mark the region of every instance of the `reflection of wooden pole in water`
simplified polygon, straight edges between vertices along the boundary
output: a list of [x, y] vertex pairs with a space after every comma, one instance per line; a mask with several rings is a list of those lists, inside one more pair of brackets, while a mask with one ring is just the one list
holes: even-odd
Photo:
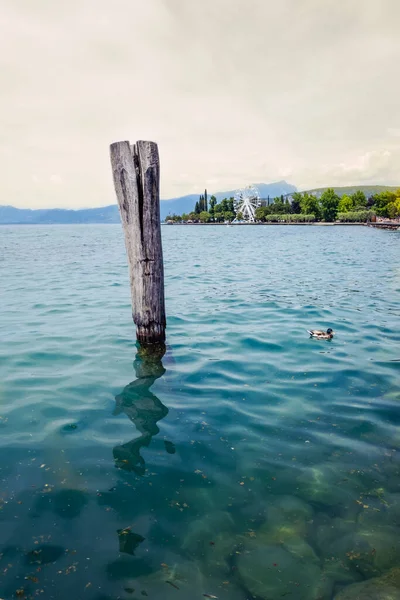
[[158, 147], [154, 142], [139, 141], [131, 147], [128, 141], [115, 142], [110, 146], [111, 162], [115, 187], [124, 234], [129, 267], [133, 317], [136, 327], [137, 340], [144, 344], [151, 344], [165, 341], [165, 329], [166, 325], [164, 291], [164, 277], [159, 200], [159, 181], [160, 173]]
[[165, 352], [165, 345], [154, 345], [149, 348], [143, 347], [139, 348], [134, 364], [137, 379], [126, 386], [121, 393], [116, 396], [116, 407], [113, 414], [118, 415], [123, 411], [135, 425], [141, 436], [127, 443], [113, 449], [114, 460], [117, 466], [125, 470], [133, 471], [140, 475], [145, 474], [145, 462], [140, 453], [141, 448], [149, 445], [153, 436], [159, 433], [157, 422], [168, 414], [168, 408], [149, 390], [155, 381], [166, 372], [162, 364], [162, 358]]

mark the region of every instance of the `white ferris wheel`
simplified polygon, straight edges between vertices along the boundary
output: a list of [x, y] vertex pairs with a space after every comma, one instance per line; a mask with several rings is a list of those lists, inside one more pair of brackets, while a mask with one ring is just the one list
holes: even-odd
[[261, 206], [261, 201], [259, 191], [254, 185], [250, 185], [237, 191], [235, 195], [235, 204], [236, 216], [241, 212], [243, 220], [250, 222], [255, 222], [255, 212], [258, 207]]

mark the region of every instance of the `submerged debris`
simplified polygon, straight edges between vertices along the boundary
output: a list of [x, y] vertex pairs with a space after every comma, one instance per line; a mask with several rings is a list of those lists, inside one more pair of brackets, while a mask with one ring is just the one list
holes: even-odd
[[171, 581], [170, 580], [166, 580], [166, 584], [167, 583], [176, 589], [179, 590], [180, 588], [175, 584]]

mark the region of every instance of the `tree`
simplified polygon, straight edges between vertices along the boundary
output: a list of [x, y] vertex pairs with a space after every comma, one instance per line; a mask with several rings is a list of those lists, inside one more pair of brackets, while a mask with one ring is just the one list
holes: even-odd
[[361, 208], [359, 207], [365, 208], [367, 205], [367, 200], [365, 195], [363, 191], [359, 190], [356, 191], [356, 192], [351, 195], [351, 200], [352, 198], [354, 208]]
[[[214, 220], [217, 222], [222, 222], [224, 219], [224, 213], [220, 211], [215, 211], [214, 216]], [[219, 206], [218, 204], [217, 206]]]
[[339, 202], [339, 196], [335, 192], [333, 188], [329, 188], [322, 193], [320, 201], [321, 201], [322, 215], [323, 219], [327, 222], [331, 222], [335, 221], [337, 215]]
[[343, 213], [351, 212], [354, 209], [355, 205], [353, 200], [354, 196], [349, 196], [345, 194], [340, 198], [338, 206], [338, 212]]
[[228, 211], [231, 212], [235, 214], [234, 199], [233, 197], [230, 197], [228, 201]]
[[199, 202], [196, 202], [194, 211], [197, 215], [200, 214], [201, 211]]
[[396, 218], [400, 216], [400, 189], [397, 196], [395, 200], [387, 204], [387, 212], [390, 219]]
[[238, 221], [242, 221], [243, 219], [243, 214], [240, 212], [238, 212], [236, 216], [236, 217]]
[[296, 214], [300, 214], [301, 212], [301, 206], [302, 194], [298, 192], [296, 192], [292, 194], [291, 213]]
[[221, 203], [216, 205], [215, 207], [215, 211], [218, 212], [225, 212], [229, 211], [230, 207], [229, 206], [228, 201], [226, 198], [222, 200]]
[[214, 195], [213, 194], [210, 198], [209, 207], [209, 212], [211, 216], [212, 219], [214, 219], [215, 207], [217, 203], [217, 201]]
[[320, 203], [316, 196], [305, 192], [302, 197], [300, 202], [301, 206], [301, 213], [309, 215], [314, 215], [316, 220], [321, 218], [321, 210]]
[[372, 208], [370, 207], [374, 206], [375, 201], [374, 196], [369, 196], [366, 202], [366, 207], [368, 208]]
[[278, 198], [279, 199], [275, 199], [274, 203], [269, 207], [270, 211], [269, 209], [270, 214], [284, 214], [288, 212], [287, 207], [284, 202], [283, 202]]
[[229, 222], [233, 221], [235, 217], [235, 213], [231, 211], [226, 211], [223, 213], [224, 221], [229, 221]]
[[388, 205], [396, 201], [396, 193], [389, 191], [384, 191], [374, 196], [374, 209], [377, 215], [385, 218], [389, 217]]
[[166, 221], [179, 222], [180, 222], [182, 221], [182, 217], [180, 215], [176, 215], [175, 213], [171, 215], [169, 215], [167, 216]]
[[205, 223], [209, 222], [211, 218], [211, 217], [210, 213], [206, 211], [202, 211], [199, 216], [200, 222]]
[[257, 207], [255, 211], [255, 217], [257, 221], [263, 221], [263, 223], [266, 219], [267, 213], [268, 215], [270, 211], [269, 208], [271, 207], [266, 207], [260, 206], [262, 207]]
[[204, 200], [204, 211], [208, 212], [208, 204], [207, 193], [207, 189], [205, 189]]

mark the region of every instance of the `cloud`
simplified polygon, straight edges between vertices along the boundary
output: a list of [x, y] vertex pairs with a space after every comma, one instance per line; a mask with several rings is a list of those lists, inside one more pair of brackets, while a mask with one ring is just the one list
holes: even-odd
[[388, 131], [389, 136], [398, 137], [400, 137], [400, 127], [389, 127], [387, 133]]
[[325, 165], [315, 177], [314, 185], [309, 185], [310, 172], [306, 172], [306, 182], [300, 184], [301, 189], [330, 185], [343, 186], [347, 185], [368, 184], [399, 185], [400, 179], [400, 148], [393, 151], [383, 150], [370, 151], [361, 155], [350, 158], [349, 161], [331, 165]]
[[[400, 184], [398, 118], [400, 45], [398, 41], [399, 0], [354, 0], [346, 3], [329, 0], [206, 0], [191, 2], [184, 0], [107, 0], [65, 1], [2, 0], [0, 109], [5, 118], [0, 136], [0, 151], [4, 176], [0, 180], [1, 203], [23, 206], [98, 206], [115, 202], [108, 152], [110, 142], [120, 139], [154, 139], [160, 148], [163, 197], [199, 192], [212, 181], [221, 189], [230, 189], [255, 182], [289, 178], [294, 184], [312, 187], [322, 181], [326, 184], [374, 182]], [[49, 179], [62, 176], [62, 182]]]
[[54, 184], [61, 184], [62, 182], [62, 178], [61, 176], [57, 174], [54, 174], [50, 176], [50, 182]]

